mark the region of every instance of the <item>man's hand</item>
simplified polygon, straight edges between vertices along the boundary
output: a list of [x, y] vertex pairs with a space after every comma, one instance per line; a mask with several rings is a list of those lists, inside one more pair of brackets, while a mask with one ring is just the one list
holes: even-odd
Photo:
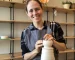
[[41, 51], [43, 45], [43, 41], [42, 40], [38, 40], [35, 45], [35, 48], [39, 54], [40, 50]]
[[49, 34], [45, 34], [43, 38], [45, 39], [43, 40], [52, 40], [53, 41], [54, 40], [53, 36]]

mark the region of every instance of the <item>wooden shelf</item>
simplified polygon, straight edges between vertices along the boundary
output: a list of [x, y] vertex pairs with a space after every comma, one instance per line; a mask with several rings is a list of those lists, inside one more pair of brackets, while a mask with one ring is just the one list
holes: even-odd
[[63, 23], [59, 22], [59, 24], [64, 25], [75, 25], [75, 23]]
[[7, 40], [11, 40], [20, 41], [21, 40], [18, 36], [18, 38], [11, 39], [11, 38], [4, 39], [0, 39], [0, 41]]
[[10, 23], [14, 21], [11, 20], [0, 20], [1, 23]]
[[0, 60], [6, 60], [13, 59], [22, 58], [22, 56], [21, 52], [17, 53], [14, 53], [14, 57], [12, 57], [12, 54], [0, 54]]
[[30, 20], [21, 21], [17, 20], [0, 20], [1, 23], [13, 23], [11, 22], [16, 23], [32, 23], [32, 21]]
[[[19, 23], [32, 23], [32, 21], [30, 20], [23, 20], [25, 21], [19, 20], [0, 20], [1, 23], [12, 23], [10, 22]], [[75, 25], [75, 23], [67, 23], [57, 22], [61, 25]]]
[[8, 39], [0, 39], [0, 41], [5, 40], [13, 40], [10, 38], [6, 38]]
[[[31, 20], [27, 20], [23, 21], [22, 21], [15, 20], [11, 22], [18, 23], [32, 23], [32, 21]], [[59, 21], [59, 24], [64, 25], [75, 25], [75, 23], [60, 23]]]
[[[19, 37], [17, 37], [13, 39], [10, 38], [6, 39], [0, 39], [0, 41], [5, 40], [9, 40], [20, 41], [22, 39]], [[64, 37], [66, 40], [66, 38], [69, 39], [74, 39], [75, 37], [71, 36], [67, 36], [69, 37]]]
[[16, 41], [20, 40], [18, 41], [22, 40], [18, 37], [19, 38], [13, 38], [15, 39], [10, 38], [4, 39], [0, 39], [0, 41], [9, 40], [18, 40]]
[[54, 8], [59, 12], [61, 12], [70, 13], [75, 11], [75, 9], [66, 9], [58, 7], [52, 7]]
[[26, 9], [25, 8], [25, 4], [23, 3], [11, 2], [9, 2], [14, 4], [14, 8]]
[[31, 20], [19, 21], [15, 20], [12, 22], [17, 23], [32, 23], [32, 21]]
[[16, 38], [10, 40], [20, 41], [21, 40], [20, 37], [18, 37]]
[[64, 50], [66, 51], [59, 51], [59, 53], [70, 53], [75, 52], [75, 50], [69, 49]]
[[25, 5], [24, 3], [13, 2], [7, 1], [0, 1], [0, 7], [11, 7], [11, 4], [14, 4], [14, 7], [17, 8], [23, 9]]
[[19, 52], [14, 54], [14, 58], [12, 59], [22, 58], [22, 54], [23, 53]]
[[10, 7], [10, 2], [6, 1], [0, 1], [0, 7]]
[[[66, 38], [69, 39], [74, 39], [75, 37], [71, 36], [67, 37], [63, 37], [66, 39]], [[14, 40], [21, 40], [19, 36], [18, 38], [11, 39]]]
[[43, 6], [44, 10], [49, 11], [53, 11], [54, 9], [59, 12], [70, 13], [75, 11], [75, 9], [66, 9], [59, 7], [51, 7], [47, 6], [49, 7], [44, 7]]
[[0, 54], [0, 60], [7, 60], [11, 59], [11, 54]]
[[73, 36], [69, 36], [67, 37], [63, 37], [69, 39], [74, 39], [75, 37]]

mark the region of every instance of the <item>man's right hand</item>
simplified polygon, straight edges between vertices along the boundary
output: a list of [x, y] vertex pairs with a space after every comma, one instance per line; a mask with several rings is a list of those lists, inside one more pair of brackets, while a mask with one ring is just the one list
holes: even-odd
[[38, 40], [35, 45], [35, 48], [39, 54], [40, 50], [41, 51], [43, 44], [43, 40]]

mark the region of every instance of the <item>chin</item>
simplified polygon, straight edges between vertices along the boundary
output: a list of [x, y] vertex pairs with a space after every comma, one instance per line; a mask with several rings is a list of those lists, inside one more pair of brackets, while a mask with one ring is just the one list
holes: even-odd
[[36, 22], [40, 22], [42, 20], [35, 20]]

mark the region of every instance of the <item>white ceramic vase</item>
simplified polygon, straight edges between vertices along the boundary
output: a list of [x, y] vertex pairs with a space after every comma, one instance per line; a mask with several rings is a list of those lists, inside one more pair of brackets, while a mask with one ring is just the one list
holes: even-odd
[[52, 47], [53, 41], [48, 41], [44, 40], [43, 43], [44, 47], [42, 49], [41, 60], [55, 60], [54, 53], [54, 49]]

